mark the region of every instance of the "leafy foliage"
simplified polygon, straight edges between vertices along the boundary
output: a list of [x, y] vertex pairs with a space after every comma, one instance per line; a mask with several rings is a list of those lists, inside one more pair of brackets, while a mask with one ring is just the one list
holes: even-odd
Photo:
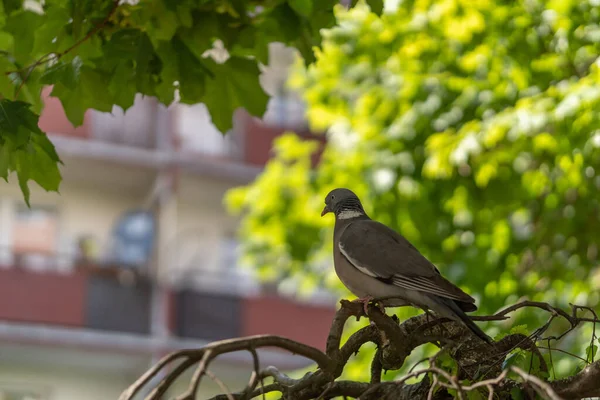
[[[253, 184], [230, 191], [227, 200], [231, 211], [244, 213], [241, 233], [245, 256], [251, 265], [258, 265], [265, 278], [282, 279], [285, 287], [295, 287], [303, 295], [322, 283], [344, 292], [331, 267], [332, 220], [319, 216], [325, 194], [334, 187], [351, 187], [361, 198], [370, 216], [397, 229], [441, 269], [443, 274], [475, 296], [482, 313], [492, 312], [523, 297], [565, 305], [570, 301], [598, 307], [600, 278], [598, 252], [600, 217], [600, 117], [596, 111], [600, 105], [600, 60], [600, 7], [594, 2], [566, 1], [486, 1], [451, 0], [440, 2], [426, 1], [401, 1], [396, 9], [379, 18], [363, 5], [348, 11], [338, 10], [339, 26], [323, 32], [324, 41], [315, 64], [306, 68], [299, 64], [289, 84], [301, 90], [309, 107], [308, 118], [315, 130], [326, 130], [329, 143], [316, 170], [311, 168], [309, 158], [316, 146], [289, 134], [276, 143], [276, 156]], [[542, 325], [541, 316], [531, 312], [518, 314], [511, 324]], [[487, 329], [492, 336], [500, 332], [501, 324], [495, 323]], [[570, 364], [559, 363], [561, 371], [566, 372]], [[400, 309], [401, 318], [413, 311]]]
[[[0, 93], [6, 117], [14, 128], [23, 121], [11, 112], [29, 103], [32, 114], [39, 115], [42, 105], [40, 97], [42, 85], [53, 85], [52, 95], [60, 100], [70, 121], [76, 126], [81, 125], [87, 108], [110, 112], [115, 104], [127, 110], [133, 103], [136, 93], [157, 97], [165, 106], [173, 102], [177, 88], [183, 103], [206, 103], [217, 128], [225, 133], [232, 127], [232, 115], [237, 107], [246, 108], [252, 115], [261, 116], [266, 109], [267, 97], [259, 83], [259, 64], [268, 62], [268, 44], [274, 42], [281, 42], [298, 49], [307, 63], [314, 60], [313, 48], [321, 43], [320, 29], [332, 26], [335, 20], [333, 13], [334, 0], [276, 0], [272, 1], [208, 0], [143, 0], [132, 2], [113, 0], [47, 0], [37, 9], [21, 0], [0, 2]], [[52, 176], [39, 175], [42, 165], [48, 167], [44, 153], [28, 152], [26, 157], [18, 155], [17, 148], [8, 146], [10, 132], [2, 129], [0, 135], [3, 150], [19, 163], [10, 169], [17, 172], [22, 189], [29, 178], [47, 189], [56, 190], [56, 165], [58, 158], [53, 158]], [[219, 42], [227, 53], [227, 60], [216, 62], [210, 54]], [[17, 146], [35, 147], [38, 136], [32, 135]], [[4, 157], [3, 163], [16, 163]], [[23, 189], [27, 201], [28, 192]]]
[[19, 101], [9, 101], [3, 98], [0, 102], [0, 144], [0, 177], [7, 181], [9, 172], [15, 171], [18, 175], [19, 184], [28, 204], [29, 196], [28, 180], [31, 179], [39, 183], [46, 191], [58, 191], [61, 176], [57, 166], [60, 160], [52, 144], [43, 132], [37, 126], [38, 118], [29, 108], [29, 104]]

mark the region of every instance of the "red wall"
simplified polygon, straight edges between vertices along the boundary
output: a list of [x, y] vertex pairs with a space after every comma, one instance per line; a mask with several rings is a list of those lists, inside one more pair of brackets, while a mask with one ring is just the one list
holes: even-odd
[[242, 303], [242, 336], [261, 334], [272, 334], [284, 336], [311, 346], [324, 350], [332, 321], [336, 310], [332, 307], [317, 306], [298, 303], [274, 296], [265, 296], [244, 299]]
[[66, 275], [54, 273], [35, 273], [15, 268], [9, 269], [0, 269], [0, 320], [4, 320], [31, 323], [45, 323], [49, 324], [82, 327], [84, 325], [86, 286], [87, 278], [84, 273], [77, 272]]
[[319, 160], [326, 142], [325, 135], [320, 134], [318, 135], [305, 130], [298, 130], [267, 125], [243, 112], [241, 119], [243, 124], [244, 156], [244, 161], [250, 164], [264, 166], [273, 155], [271, 151], [275, 138], [288, 131], [295, 132], [299, 136], [308, 140], [315, 140], [321, 143], [320, 149], [313, 155], [313, 165], [317, 164]]
[[41, 113], [38, 125], [42, 131], [49, 133], [60, 134], [66, 136], [78, 137], [85, 138], [89, 137], [89, 123], [88, 118], [85, 118], [83, 125], [76, 128], [70, 123], [65, 113], [61, 103], [56, 97], [49, 97], [53, 87], [47, 87], [42, 90], [42, 98], [44, 102], [44, 107]]

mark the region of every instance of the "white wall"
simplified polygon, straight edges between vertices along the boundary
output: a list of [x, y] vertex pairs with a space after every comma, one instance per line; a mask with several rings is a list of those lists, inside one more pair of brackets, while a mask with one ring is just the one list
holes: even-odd
[[239, 293], [253, 293], [258, 287], [250, 272], [246, 273], [237, 269], [235, 264], [236, 255], [233, 248], [234, 242], [227, 239], [234, 239], [237, 220], [228, 214], [223, 203], [223, 198], [227, 190], [234, 186], [231, 182], [208, 179], [182, 173], [179, 182], [179, 197], [177, 201], [177, 226], [175, 235], [169, 240], [163, 250], [172, 261], [168, 268], [169, 282], [176, 284], [188, 284], [208, 290], [227, 291], [234, 290]]
[[[58, 253], [68, 255], [73, 253], [75, 249], [77, 238], [82, 235], [90, 235], [96, 239], [101, 250], [106, 248], [112, 228], [122, 212], [134, 207], [139, 207], [141, 200], [139, 195], [106, 191], [83, 187], [66, 182], [61, 187], [61, 194], [49, 193], [35, 188], [35, 184], [31, 184], [31, 206], [55, 206], [59, 215], [59, 244]], [[0, 218], [0, 243], [4, 245], [11, 243], [10, 232], [11, 218], [14, 214], [14, 210], [20, 205], [24, 204], [21, 192], [16, 184], [1, 182], [0, 187], [0, 207], [3, 211]]]
[[[163, 221], [171, 225], [165, 230], [170, 236], [157, 241], [157, 248], [161, 255], [161, 281], [174, 284], [183, 283], [214, 290], [248, 289], [246, 293], [253, 293], [258, 286], [248, 271], [241, 276], [235, 268], [234, 242], [227, 238], [233, 239], [237, 223], [236, 219], [228, 214], [223, 204], [224, 194], [236, 184], [230, 181], [213, 179], [191, 174], [182, 173], [177, 183], [178, 195], [174, 207]], [[83, 235], [90, 235], [96, 240], [100, 254], [105, 254], [109, 249], [111, 232], [122, 213], [130, 209], [142, 207], [151, 187], [144, 193], [138, 189], [129, 191], [121, 184], [113, 186], [98, 182], [100, 171], [94, 170], [87, 175], [91, 178], [86, 182], [79, 179], [66, 181], [61, 185], [60, 194], [44, 192], [31, 183], [31, 205], [54, 205], [59, 212], [59, 244], [58, 253], [63, 255], [58, 266], [68, 270], [72, 265], [72, 258], [75, 253], [78, 238]], [[17, 206], [23, 203], [22, 195], [14, 178], [9, 185], [0, 181], [0, 246], [10, 246], [11, 219]], [[81, 168], [80, 174], [85, 175], [86, 164], [71, 162], [69, 168]], [[115, 174], [111, 168], [110, 174]]]
[[83, 372], [77, 369], [45, 368], [28, 367], [11, 365], [0, 365], [0, 387], [14, 388], [33, 389], [42, 395], [41, 400], [99, 400], [118, 399], [119, 395], [130, 383], [130, 378], [117, 374]]

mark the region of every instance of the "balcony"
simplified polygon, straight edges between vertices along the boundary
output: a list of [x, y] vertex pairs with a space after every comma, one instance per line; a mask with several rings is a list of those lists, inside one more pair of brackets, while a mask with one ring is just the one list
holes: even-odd
[[304, 118], [305, 107], [302, 102], [290, 95], [274, 96], [269, 102], [268, 108], [262, 121], [240, 110], [234, 115], [234, 129], [225, 135], [218, 131], [211, 122], [210, 115], [204, 104], [193, 105], [175, 104], [167, 108], [159, 104], [156, 99], [138, 95], [134, 104], [125, 114], [119, 107], [114, 107], [112, 113], [102, 113], [91, 109], [86, 113], [83, 125], [76, 128], [69, 122], [59, 100], [49, 96], [52, 88], [45, 88], [42, 93], [45, 105], [40, 117], [40, 127], [47, 132], [62, 154], [90, 158], [102, 158], [141, 165], [155, 169], [174, 163], [193, 169], [210, 169], [202, 164], [211, 164], [225, 170], [232, 165], [253, 168], [261, 168], [272, 155], [271, 151], [273, 140], [285, 131], [294, 131], [304, 138], [317, 140], [324, 144], [325, 136], [311, 134]]
[[[165, 290], [156, 284], [145, 274], [113, 266], [78, 262], [72, 270], [62, 272], [56, 269], [34, 271], [29, 265], [16, 262], [12, 265], [0, 267], [0, 322], [32, 326], [76, 329], [153, 337], [152, 327], [153, 299], [163, 289], [168, 302], [166, 323], [173, 339], [211, 341], [263, 333], [283, 335], [323, 349], [334, 310], [332, 306], [303, 304], [274, 295], [267, 295], [256, 292], [250, 295], [232, 291], [206, 290], [191, 287], [169, 288]], [[302, 321], [311, 320], [310, 326]]]
[[90, 268], [79, 267], [71, 272], [46, 271], [38, 272], [28, 270], [17, 264], [10, 268], [0, 269], [0, 320], [31, 324], [39, 324], [77, 328], [87, 328], [101, 330], [142, 334], [148, 334], [150, 326], [150, 286], [147, 282], [139, 281], [133, 286], [124, 286], [113, 278], [104, 276], [103, 272]]

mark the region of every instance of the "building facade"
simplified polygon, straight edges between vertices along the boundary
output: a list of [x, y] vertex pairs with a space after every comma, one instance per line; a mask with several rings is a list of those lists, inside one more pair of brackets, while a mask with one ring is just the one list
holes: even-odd
[[[251, 181], [269, 158], [272, 140], [284, 130], [293, 129], [306, 133], [299, 102], [279, 89], [287, 73], [289, 51], [275, 46], [271, 65], [267, 70], [264, 85], [274, 96], [263, 122], [237, 112], [233, 131], [224, 136], [213, 127], [204, 105], [187, 106], [176, 104], [166, 109], [151, 98], [138, 97], [133, 107], [126, 114], [116, 107], [112, 114], [88, 111], [83, 126], [74, 129], [67, 119], [58, 100], [48, 96], [50, 88], [44, 89], [45, 106], [39, 126], [48, 133], [63, 161], [61, 194], [43, 192], [31, 184], [31, 209], [25, 206], [15, 178], [0, 185], [0, 400], [97, 400], [114, 399], [158, 358], [180, 348], [198, 347], [215, 340], [263, 333], [284, 335], [323, 349], [335, 305], [333, 297], [325, 295], [320, 302], [301, 303], [266, 290], [248, 268], [242, 267], [236, 254], [236, 219], [227, 214], [221, 201], [227, 189]], [[251, 372], [251, 357], [245, 354], [233, 354], [217, 360], [211, 369], [234, 390], [242, 389]], [[290, 370], [307, 366], [307, 360], [276, 351], [265, 351], [260, 355], [265, 366], [271, 363]], [[206, 381], [202, 394], [208, 396], [218, 388]]]

